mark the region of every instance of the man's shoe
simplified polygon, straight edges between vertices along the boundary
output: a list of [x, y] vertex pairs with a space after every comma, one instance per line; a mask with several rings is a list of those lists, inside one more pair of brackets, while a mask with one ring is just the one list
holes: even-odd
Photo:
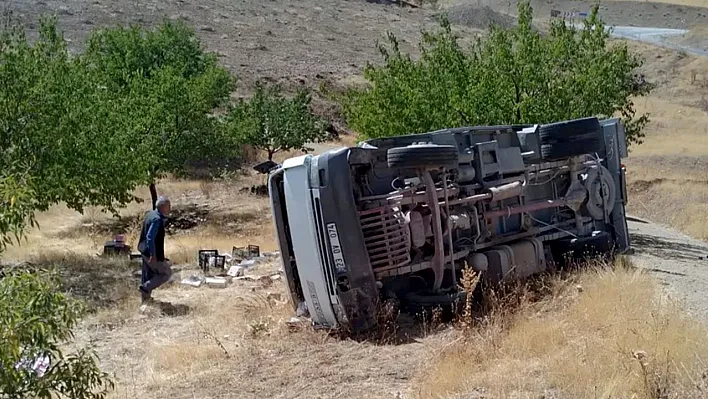
[[139, 291], [141, 292], [141, 303], [142, 305], [146, 305], [150, 303], [152, 301], [151, 294], [143, 289], [143, 287], [139, 287]]

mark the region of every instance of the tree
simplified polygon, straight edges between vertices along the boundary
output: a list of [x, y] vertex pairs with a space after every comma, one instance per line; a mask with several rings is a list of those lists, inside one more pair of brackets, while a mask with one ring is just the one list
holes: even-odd
[[308, 151], [307, 144], [324, 140], [326, 135], [324, 122], [311, 113], [310, 107], [311, 97], [308, 91], [299, 90], [293, 98], [287, 98], [282, 95], [280, 87], [257, 84], [252, 98], [247, 101], [242, 99], [237, 105], [233, 106], [227, 117], [227, 130], [241, 142], [262, 150], [267, 151], [268, 159], [272, 160], [274, 154], [283, 151], [295, 150]]
[[463, 50], [445, 17], [441, 21], [441, 29], [436, 32], [425, 32], [421, 43], [422, 57], [417, 61], [400, 51], [395, 36], [388, 34], [389, 46], [379, 46], [385, 62], [382, 66], [367, 65], [364, 74], [370, 84], [367, 88], [350, 90], [341, 100], [349, 125], [364, 138], [384, 137], [416, 133], [456, 126], [531, 123], [545, 123], [588, 116], [609, 117], [619, 114], [626, 126], [628, 143], [641, 143], [643, 127], [648, 123], [647, 115], [637, 116], [632, 99], [648, 93], [652, 87], [641, 82], [636, 73], [642, 61], [623, 44], [613, 45], [608, 44], [609, 34], [599, 17], [595, 6], [581, 29], [566, 25], [564, 21], [554, 20], [548, 35], [543, 35], [532, 26], [532, 10], [528, 2], [519, 2], [518, 25], [510, 29], [491, 27], [487, 36], [476, 40], [469, 50]]
[[[107, 375], [99, 371], [96, 354], [84, 348], [67, 355], [61, 347], [73, 339], [72, 329], [77, 323], [84, 310], [80, 303], [59, 292], [57, 279], [51, 274], [16, 269], [0, 271], [0, 296], [6, 300], [0, 301], [0, 390], [0, 398], [15, 399], [31, 397], [51, 399], [58, 396], [80, 399], [93, 399], [104, 398], [108, 390], [113, 388], [113, 383]], [[43, 372], [32, 368], [34, 361], [43, 358], [49, 361], [49, 367]]]
[[225, 166], [238, 155], [239, 145], [231, 141], [212, 114], [215, 108], [224, 106], [235, 86], [236, 81], [225, 68], [218, 64], [216, 56], [204, 51], [193, 30], [181, 22], [166, 21], [156, 29], [145, 31], [135, 26], [127, 28], [119, 27], [94, 32], [89, 39], [87, 49], [82, 58], [87, 68], [98, 75], [109, 91], [126, 100], [134, 123], [132, 142], [142, 148], [150, 162], [150, 189], [154, 206], [157, 196], [155, 181], [166, 172], [183, 174], [189, 166], [206, 164], [211, 167]]
[[9, 19], [4, 20], [0, 32], [0, 115], [0, 210], [0, 252], [8, 242], [11, 235], [20, 236], [26, 224], [34, 221], [34, 212], [46, 210], [53, 204], [63, 201], [71, 208], [81, 211], [88, 205], [101, 206], [111, 210], [134, 199], [132, 193], [137, 186], [147, 182], [145, 155], [130, 144], [131, 135], [127, 128], [133, 122], [108, 91], [101, 88], [97, 76], [86, 71], [79, 60], [69, 57], [64, 39], [56, 29], [54, 18], [43, 18], [40, 22], [39, 37], [32, 45], [26, 40], [22, 27]]
[[236, 80], [217, 62], [215, 55], [204, 53], [192, 30], [181, 24], [167, 22], [154, 31], [144, 31], [137, 28], [116, 28], [98, 31], [91, 35], [87, 51], [75, 57], [70, 56], [61, 33], [56, 30], [56, 18], [41, 18], [38, 39], [32, 44], [26, 39], [22, 26], [8, 17], [0, 27], [0, 154], [0, 252], [15, 238], [19, 239], [27, 226], [35, 224], [34, 214], [60, 202], [80, 212], [87, 206], [98, 206], [111, 211], [137, 199], [132, 193], [140, 185], [150, 185], [154, 203], [157, 196], [154, 184], [165, 172], [184, 173], [193, 166], [223, 167], [238, 157], [240, 146], [224, 128], [220, 119], [213, 116], [215, 110], [227, 103]]

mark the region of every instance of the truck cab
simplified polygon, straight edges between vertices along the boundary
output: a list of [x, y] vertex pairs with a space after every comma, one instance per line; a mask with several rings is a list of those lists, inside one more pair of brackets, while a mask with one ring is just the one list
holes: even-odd
[[270, 174], [268, 186], [274, 222], [291, 300], [295, 308], [306, 309], [315, 326], [363, 331], [377, 326], [377, 309], [383, 301], [394, 301], [406, 309], [434, 306], [452, 306], [468, 295], [458, 286], [463, 268], [471, 268], [490, 284], [522, 279], [560, 267], [571, 259], [622, 252], [631, 246], [625, 216], [626, 190], [622, 158], [627, 156], [623, 124], [617, 119], [584, 118], [551, 124], [465, 127], [366, 141], [355, 147], [335, 149], [316, 155], [304, 155], [287, 160]]

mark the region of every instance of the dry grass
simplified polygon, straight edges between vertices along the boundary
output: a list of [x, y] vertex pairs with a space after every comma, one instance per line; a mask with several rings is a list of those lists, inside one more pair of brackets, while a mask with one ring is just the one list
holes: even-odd
[[[225, 289], [195, 288], [171, 284], [157, 291], [155, 296], [162, 304], [147, 316], [138, 314], [138, 297], [131, 289], [116, 302], [106, 302], [82, 322], [76, 334], [80, 344], [93, 343], [101, 359], [101, 367], [115, 377], [116, 389], [109, 397], [194, 398], [259, 398], [263, 397], [312, 398], [362, 397], [373, 398], [418, 397], [423, 398], [466, 397], [483, 391], [486, 398], [537, 397], [542, 394], [556, 398], [616, 398], [695, 397], [695, 385], [707, 390], [702, 376], [708, 369], [708, 337], [702, 325], [685, 316], [680, 304], [663, 297], [651, 276], [627, 268], [583, 272], [564, 279], [558, 277], [537, 289], [513, 291], [506, 298], [490, 300], [489, 311], [462, 330], [443, 325], [428, 329], [400, 317], [396, 327], [412, 334], [404, 339], [357, 341], [315, 330], [306, 324], [289, 328], [285, 323], [293, 314], [282, 283], [269, 278], [235, 282]], [[71, 274], [87, 273], [85, 283], [109, 293], [120, 293], [124, 285], [136, 285], [136, 278], [110, 279], [101, 276], [122, 269], [117, 267], [90, 268], [91, 260], [77, 256], [71, 264]], [[275, 272], [278, 264], [264, 264], [248, 272], [252, 276], [268, 276]], [[180, 271], [178, 279], [197, 272], [194, 268]], [[654, 396], [655, 386], [665, 390], [667, 396]]]
[[[254, 195], [247, 191], [251, 185], [263, 183], [263, 176], [248, 175], [233, 181], [215, 182], [168, 179], [158, 184], [158, 193], [171, 197], [173, 204], [173, 215], [194, 219], [195, 214], [201, 218], [194, 227], [187, 230], [179, 230], [166, 238], [166, 250], [173, 261], [185, 264], [194, 260], [199, 249], [215, 249], [230, 252], [232, 247], [253, 244], [261, 245], [263, 250], [275, 249], [267, 197]], [[38, 215], [40, 228], [30, 230], [26, 239], [22, 244], [9, 247], [1, 257], [6, 260], [28, 260], [46, 252], [57, 253], [97, 254], [101, 252], [104, 243], [116, 234], [125, 234], [127, 242], [136, 248], [143, 214], [150, 208], [150, 196], [147, 188], [140, 188], [135, 194], [143, 203], [132, 203], [120, 211], [120, 217], [116, 218], [95, 208], [89, 208], [82, 215], [62, 205], [54, 206], [48, 211]]]
[[667, 225], [676, 227], [680, 230], [694, 237], [708, 241], [708, 180], [690, 181], [686, 179], [667, 180], [661, 179], [655, 179], [648, 181], [635, 181], [630, 186], [630, 194], [631, 210], [639, 216], [649, 218], [653, 221]]
[[632, 43], [629, 48], [642, 54], [647, 62], [643, 68], [648, 80], [658, 85], [656, 89], [649, 97], [636, 99], [638, 112], [648, 112], [652, 120], [646, 131], [648, 135], [642, 145], [632, 147], [630, 156], [625, 162], [628, 168], [629, 212], [638, 216], [673, 227], [697, 238], [708, 240], [708, 108], [702, 106], [702, 100], [708, 98], [708, 58], [690, 56], [642, 44]]
[[[484, 321], [465, 332], [445, 327], [435, 329], [400, 327], [407, 339], [363, 342], [340, 338], [303, 326], [290, 330], [285, 323], [292, 314], [282, 282], [240, 281], [222, 290], [171, 285], [158, 290], [155, 297], [170, 304], [148, 317], [138, 314], [137, 266], [93, 257], [115, 229], [125, 229], [134, 246], [139, 218], [148, 206], [134, 203], [122, 211], [120, 223], [92, 208], [82, 216], [60, 205], [39, 216], [41, 229], [31, 231], [27, 243], [9, 248], [3, 259], [27, 259], [62, 269], [68, 290], [88, 300], [96, 311], [84, 320], [76, 335], [80, 343], [94, 343], [101, 358], [102, 368], [114, 376], [117, 384], [111, 398], [145, 397], [158, 398], [325, 398], [347, 397], [392, 398], [411, 393], [421, 398], [472, 397], [483, 390], [486, 397], [621, 398], [658, 398], [656, 387], [668, 389], [666, 397], [697, 397], [695, 386], [707, 389], [702, 374], [707, 371], [708, 347], [705, 328], [683, 315], [681, 305], [663, 298], [651, 277], [625, 268], [585, 272], [569, 280], [554, 281], [541, 299], [523, 295], [516, 306], [497, 305]], [[645, 144], [634, 149], [628, 161], [632, 212], [708, 240], [708, 140], [708, 113], [700, 107], [708, 61], [642, 45], [631, 45], [647, 56], [647, 78], [660, 84], [654, 95], [638, 101], [639, 110], [651, 112], [652, 120]], [[209, 211], [205, 221], [196, 227], [166, 238], [168, 256], [177, 263], [194, 264], [197, 249], [230, 250], [233, 245], [259, 244], [263, 250], [275, 249], [267, 199], [240, 191], [263, 181], [261, 176], [246, 175], [234, 181], [212, 182], [169, 179], [157, 185], [160, 193], [169, 195], [178, 210], [196, 205]], [[270, 275], [278, 266], [267, 264], [251, 272], [257, 275]], [[144, 200], [150, 198], [146, 187], [135, 193]], [[176, 279], [196, 272], [192, 267], [177, 274]], [[346, 136], [341, 144], [352, 144]]]
[[507, 307], [497, 307], [481, 325], [468, 331], [460, 342], [446, 349], [417, 380], [415, 390], [419, 398], [472, 397], [473, 393], [484, 394], [484, 398], [516, 398], [539, 397], [572, 398], [676, 398], [701, 397], [707, 387], [705, 378], [708, 367], [708, 339], [706, 328], [684, 315], [681, 305], [662, 296], [652, 278], [638, 271], [623, 267], [612, 270], [594, 270], [585, 272], [570, 280], [553, 282], [549, 295], [539, 301], [522, 300], [513, 312]]
[[[269, 278], [262, 281], [237, 281], [225, 289], [193, 288], [173, 284], [155, 293], [156, 299], [171, 304], [161, 306], [164, 310], [162, 314], [156, 311], [147, 317], [138, 315], [138, 295], [125, 299], [121, 305], [103, 309], [87, 318], [76, 333], [80, 343], [93, 342], [101, 359], [103, 369], [116, 377], [116, 389], [109, 397], [196, 398], [318, 398], [353, 397], [392, 398], [399, 392], [406, 392], [410, 380], [425, 360], [446, 343], [451, 332], [416, 337], [418, 341], [405, 345], [381, 344], [336, 338], [324, 331], [315, 331], [306, 324], [290, 328], [285, 323], [292, 315], [292, 307], [286, 300], [283, 283], [271, 282]], [[277, 265], [265, 264], [248, 273], [255, 276], [270, 275]], [[184, 277], [196, 271], [186, 270], [181, 273]]]

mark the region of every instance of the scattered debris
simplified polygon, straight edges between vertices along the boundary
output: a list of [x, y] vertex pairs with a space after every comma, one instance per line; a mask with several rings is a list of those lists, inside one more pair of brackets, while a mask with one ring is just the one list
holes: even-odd
[[255, 266], [258, 262], [254, 259], [247, 259], [249, 260], [245, 260], [241, 261], [238, 266], [245, 268], [247, 268]]
[[181, 284], [196, 287], [200, 287], [205, 281], [204, 277], [195, 275], [186, 278], [181, 281]]
[[103, 256], [111, 256], [130, 255], [132, 260], [131, 250], [131, 246], [125, 243], [125, 236], [121, 234], [122, 235], [116, 235], [113, 240], [105, 242], [103, 252]]
[[[192, 275], [181, 280], [181, 284], [196, 287], [200, 287], [205, 284], [210, 287], [215, 288], [225, 288], [231, 284], [233, 280], [240, 281], [246, 280], [255, 282], [259, 282], [265, 287], [271, 286], [273, 282], [281, 280], [280, 273], [257, 276], [249, 276], [245, 275], [246, 271], [260, 263], [279, 256], [279, 252], [271, 252], [260, 255], [260, 247], [253, 245], [242, 248], [234, 247], [233, 254], [228, 254], [224, 253], [220, 254], [218, 250], [200, 250], [198, 253], [199, 265], [205, 275]], [[226, 265], [232, 263], [238, 259], [239, 264], [233, 264], [228, 267], [228, 271], [224, 272]], [[216, 269], [217, 273], [210, 273], [210, 269]], [[139, 269], [134, 275], [140, 276]]]
[[249, 245], [245, 247], [235, 247], [237, 246], [232, 247], [232, 251], [231, 255], [234, 260], [242, 261], [243, 260], [255, 258], [261, 256], [260, 247], [256, 245]]
[[18, 369], [22, 368], [33, 371], [37, 377], [41, 378], [45, 375], [51, 364], [50, 357], [46, 356], [39, 355], [34, 360], [26, 358], [15, 364], [15, 369], [20, 370]]
[[199, 250], [198, 255], [199, 266], [206, 274], [210, 267], [219, 269], [223, 270], [225, 268], [226, 260], [226, 256], [219, 254], [218, 250]]
[[297, 331], [302, 329], [306, 327], [310, 324], [308, 320], [304, 318], [300, 317], [292, 316], [286, 323], [286, 324], [291, 331]]
[[309, 310], [308, 310], [306, 302], [305, 303], [304, 301], [299, 303], [296, 312], [296, 316], [299, 317], [309, 317]]
[[232, 277], [239, 277], [243, 276], [244, 272], [244, 267], [242, 266], [234, 265], [236, 266], [231, 266], [227, 274], [228, 275]]
[[215, 277], [206, 277], [205, 281], [208, 286], [212, 288], [225, 288], [230, 284], [232, 280], [230, 276], [217, 276]]

